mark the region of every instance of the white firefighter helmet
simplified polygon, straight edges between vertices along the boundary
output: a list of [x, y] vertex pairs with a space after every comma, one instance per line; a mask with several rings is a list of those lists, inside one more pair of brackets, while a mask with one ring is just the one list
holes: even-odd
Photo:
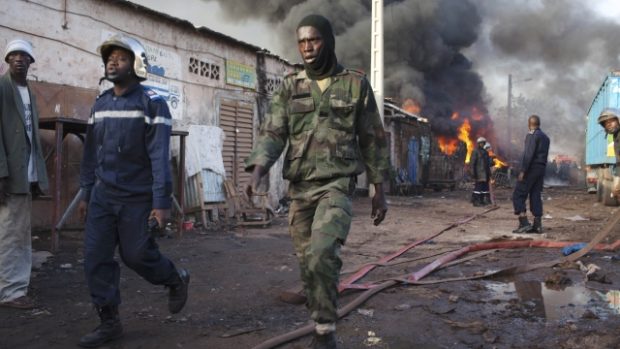
[[490, 143], [488, 142], [487, 141], [483, 148], [486, 150], [491, 149], [492, 147]]
[[146, 51], [143, 45], [137, 40], [122, 33], [118, 33], [107, 39], [99, 46], [97, 50], [101, 56], [105, 66], [106, 62], [114, 47], [119, 47], [132, 53], [134, 57], [133, 69], [135, 74], [139, 80], [147, 80], [147, 72], [148, 64], [146, 56]]
[[487, 143], [487, 142], [486, 138], [482, 137], [480, 137], [477, 139], [477, 143]]

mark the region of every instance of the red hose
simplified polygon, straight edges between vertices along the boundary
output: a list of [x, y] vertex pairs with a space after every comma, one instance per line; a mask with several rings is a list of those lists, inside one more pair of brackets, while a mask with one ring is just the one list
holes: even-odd
[[[443, 256], [416, 272], [410, 275], [408, 279], [412, 281], [417, 281], [421, 279], [434, 271], [443, 264], [450, 262], [466, 254], [478, 251], [494, 249], [508, 249], [542, 247], [543, 248], [561, 248], [575, 244], [575, 242], [564, 242], [540, 240], [528, 240], [524, 241], [513, 241], [497, 242], [483, 243], [471, 245]], [[620, 243], [620, 241], [616, 241], [613, 245], [598, 245], [594, 248], [598, 250], [613, 250], [617, 248]]]
[[[367, 290], [350, 303], [338, 311], [339, 318], [347, 314], [375, 294], [400, 282], [406, 283], [410, 282], [420, 284], [419, 280], [423, 278], [441, 266], [454, 260], [467, 253], [493, 249], [505, 249], [533, 247], [560, 248], [574, 244], [574, 242], [560, 242], [540, 240], [513, 241], [482, 243], [468, 246], [441, 257], [415, 273], [409, 274], [404, 277], [387, 280], [379, 284], [368, 284]], [[516, 273], [533, 270], [542, 267], [549, 267], [565, 261], [573, 261], [583, 256], [593, 249], [609, 251], [614, 251], [620, 247], [620, 240], [610, 244], [599, 244], [620, 221], [620, 211], [617, 211], [599, 233], [581, 250], [561, 259], [536, 264], [526, 265], [519, 268], [513, 267], [494, 272], [481, 276], [475, 276], [445, 280], [439, 280], [439, 282], [471, 279], [485, 277], [508, 271], [512, 273]], [[258, 345], [253, 349], [269, 349], [313, 332], [313, 325], [308, 325], [299, 329], [273, 338]], [[365, 275], [360, 272], [370, 267], [366, 273], [374, 268], [374, 264], [361, 269], [356, 274], [363, 274], [358, 279]], [[357, 289], [363, 289], [365, 285], [350, 285], [343, 285]], [[436, 236], [459, 224], [455, 223], [450, 227], [434, 235]], [[407, 246], [417, 245], [425, 240]], [[399, 255], [403, 253], [408, 249], [404, 249]]]
[[484, 214], [491, 212], [499, 208], [497, 205], [480, 213], [469, 217], [463, 220], [451, 224], [451, 225], [432, 235], [407, 245], [393, 253], [382, 258], [375, 263], [366, 265], [360, 268], [358, 271], [351, 275], [341, 282], [338, 288], [339, 292], [341, 292], [347, 289], [356, 288], [353, 284], [381, 264], [387, 263], [400, 256], [414, 247], [429, 241], [446, 232], [458, 226], [469, 222]]
[[[468, 246], [442, 256], [416, 272], [393, 279], [405, 282], [415, 283], [419, 281], [442, 266], [463, 256], [469, 253], [486, 250], [501, 249], [534, 248], [561, 248], [576, 244], [576, 242], [565, 242], [541, 240], [524, 240], [520, 241], [510, 241], [481, 243]], [[364, 290], [371, 289], [377, 286], [377, 282], [367, 282], [369, 283], [353, 284], [346, 285], [345, 289], [354, 290]], [[620, 239], [612, 244], [597, 244], [595, 247], [596, 250], [607, 251], [614, 251], [620, 248]]]

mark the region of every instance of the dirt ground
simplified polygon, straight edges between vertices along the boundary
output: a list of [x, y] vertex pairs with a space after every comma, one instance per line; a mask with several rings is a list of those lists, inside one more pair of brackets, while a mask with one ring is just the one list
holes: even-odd
[[[611, 253], [593, 252], [581, 260], [584, 264], [595, 263], [607, 283], [585, 281], [585, 274], [574, 265], [538, 270], [507, 279], [486, 279], [421, 286], [397, 286], [378, 294], [338, 323], [338, 339], [343, 348], [620, 348], [620, 339], [614, 330], [620, 327], [620, 278], [617, 271], [620, 263], [610, 260]], [[181, 239], [159, 238], [160, 249], [179, 265], [190, 270], [192, 279], [188, 304], [180, 314], [170, 316], [166, 309], [167, 294], [164, 288], [150, 285], [126, 267], [122, 267], [122, 299], [121, 314], [126, 336], [105, 348], [250, 348], [270, 338], [308, 324], [308, 314], [303, 306], [283, 303], [277, 299], [281, 291], [298, 284], [298, 268], [286, 227], [286, 218], [280, 217], [267, 229], [236, 229], [228, 231], [197, 231], [188, 233]], [[96, 315], [90, 304], [82, 268], [82, 243], [79, 233], [63, 237], [62, 249], [32, 274], [31, 293], [37, 300], [38, 308], [31, 311], [0, 309], [0, 348], [74, 348], [80, 336], [97, 326]], [[467, 191], [441, 192], [428, 191], [419, 197], [391, 197], [387, 221], [377, 228], [370, 224], [370, 201], [366, 198], [355, 198], [353, 227], [342, 253], [346, 271], [395, 251], [406, 244], [433, 234], [451, 223], [483, 211], [470, 205]], [[581, 188], [558, 187], [545, 189], [546, 234], [539, 238], [557, 241], [589, 241], [615, 209], [601, 206]], [[529, 235], [514, 236], [511, 232], [517, 224], [511, 209], [509, 189], [497, 191], [499, 209], [450, 231], [405, 253], [399, 260], [426, 256], [493, 239], [533, 238]], [[562, 255], [559, 249], [521, 249], [500, 251], [432, 273], [427, 279], [439, 279], [466, 276], [519, 264], [556, 259]], [[379, 280], [415, 271], [437, 257], [375, 269], [363, 281]], [[34, 240], [34, 249], [43, 250], [49, 245], [48, 235], [42, 232]], [[282, 348], [306, 348], [311, 338], [305, 337]], [[360, 293], [350, 292], [342, 297], [341, 304], [346, 304]], [[608, 240], [620, 239], [620, 227]]]

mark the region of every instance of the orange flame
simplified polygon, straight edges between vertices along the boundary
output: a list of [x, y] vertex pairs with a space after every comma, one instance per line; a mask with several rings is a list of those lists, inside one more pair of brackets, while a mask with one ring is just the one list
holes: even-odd
[[442, 136], [438, 136], [438, 144], [440, 149], [444, 154], [448, 155], [452, 155], [458, 150], [458, 146], [459, 144], [457, 139], [450, 139], [446, 137]]
[[472, 128], [470, 123], [468, 119], [465, 120], [458, 130], [458, 139], [466, 143], [467, 149], [467, 153], [465, 163], [469, 163], [471, 158], [472, 153], [474, 149], [474, 142], [470, 138]]
[[402, 108], [403, 109], [409, 113], [419, 115], [421, 111], [421, 107], [419, 103], [416, 101], [412, 99], [409, 98], [404, 101]]
[[[476, 145], [473, 138], [471, 120], [476, 121], [481, 121], [484, 119], [485, 115], [481, 113], [479, 109], [473, 106], [470, 117], [463, 117], [457, 112], [453, 112], [450, 118], [454, 121], [460, 122], [460, 120], [463, 120], [461, 124], [458, 128], [457, 138], [450, 138], [443, 136], [438, 136], [438, 143], [442, 152], [448, 155], [453, 155], [458, 149], [461, 141], [466, 144], [467, 151], [465, 159], [465, 163], [470, 163], [471, 157]], [[496, 159], [495, 166], [499, 168], [508, 166], [506, 162], [497, 158]]]
[[503, 161], [498, 158], [495, 158], [495, 163], [494, 167], [500, 169], [498, 168], [508, 167], [508, 165], [507, 163]]
[[492, 150], [489, 150], [489, 156], [493, 159], [494, 163], [494, 168], [495, 168], [499, 169], [504, 167], [508, 167], [508, 164], [497, 156]]

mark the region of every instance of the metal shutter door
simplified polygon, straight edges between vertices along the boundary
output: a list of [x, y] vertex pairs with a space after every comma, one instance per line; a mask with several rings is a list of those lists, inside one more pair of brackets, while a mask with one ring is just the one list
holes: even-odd
[[249, 156], [252, 149], [253, 139], [253, 123], [254, 107], [251, 103], [228, 100], [222, 100], [220, 107], [220, 126], [224, 131], [226, 136], [223, 149], [223, 157], [227, 178], [233, 181], [238, 188], [249, 181], [250, 175], [244, 171], [244, 161]]

